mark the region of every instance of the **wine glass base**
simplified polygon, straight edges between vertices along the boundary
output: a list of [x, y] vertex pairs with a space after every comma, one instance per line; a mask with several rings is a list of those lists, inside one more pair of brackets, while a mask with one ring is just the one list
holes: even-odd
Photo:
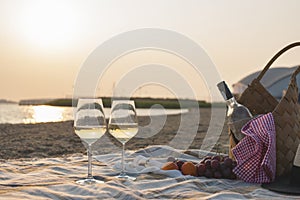
[[133, 181], [136, 180], [136, 177], [130, 176], [124, 173], [122, 173], [118, 175], [117, 174], [116, 178], [125, 180], [129, 180]]
[[76, 181], [77, 184], [84, 185], [89, 185], [98, 184], [102, 184], [105, 182], [103, 181], [92, 178], [89, 178], [85, 179]]

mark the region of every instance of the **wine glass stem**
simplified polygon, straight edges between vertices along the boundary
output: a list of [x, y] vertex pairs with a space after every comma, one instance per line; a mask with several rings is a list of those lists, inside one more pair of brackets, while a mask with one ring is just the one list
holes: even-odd
[[121, 160], [122, 164], [121, 162], [122, 167], [121, 174], [124, 174], [125, 172], [125, 165], [124, 161], [125, 153], [125, 143], [122, 143], [122, 162]]
[[88, 174], [87, 178], [90, 179], [92, 179], [93, 178], [92, 173], [92, 153], [91, 146], [89, 143], [88, 148], [88, 152], [87, 150], [88, 158]]

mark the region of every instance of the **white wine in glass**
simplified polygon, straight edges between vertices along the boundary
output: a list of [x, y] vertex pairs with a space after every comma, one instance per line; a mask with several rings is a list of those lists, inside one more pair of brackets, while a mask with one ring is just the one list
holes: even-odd
[[122, 168], [121, 172], [117, 177], [117, 178], [134, 180], [137, 178], [127, 175], [125, 172], [125, 165], [124, 161], [125, 157], [125, 146], [126, 142], [127, 142], [137, 134], [138, 130], [138, 124], [135, 107], [134, 101], [128, 100], [114, 100], [112, 103], [111, 111], [108, 128], [109, 129], [109, 133], [119, 141], [122, 143], [122, 158], [121, 162]]
[[112, 135], [119, 141], [123, 144], [124, 144], [130, 140], [131, 138], [135, 136], [138, 131], [138, 124], [136, 123], [130, 124], [120, 123], [122, 124], [112, 123], [110, 124], [109, 125], [109, 130], [111, 135]]
[[88, 162], [88, 174], [86, 179], [76, 181], [76, 183], [85, 185], [88, 184], [103, 183], [103, 181], [97, 180], [92, 176], [92, 144], [94, 143], [104, 135], [107, 129], [105, 116], [103, 110], [103, 105], [101, 99], [79, 99], [76, 110], [74, 122], [74, 128], [75, 132], [86, 145], [87, 146]]

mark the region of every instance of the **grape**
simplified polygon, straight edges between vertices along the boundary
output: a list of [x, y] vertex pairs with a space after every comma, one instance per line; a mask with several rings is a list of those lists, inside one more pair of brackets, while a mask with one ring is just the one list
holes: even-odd
[[206, 159], [211, 159], [211, 156], [207, 156], [203, 159], [208, 160]]
[[197, 163], [197, 168], [198, 176], [203, 176], [206, 170], [206, 168], [205, 164], [199, 163], [198, 165]]
[[222, 178], [222, 176], [221, 172], [217, 171], [215, 171], [213, 177], [218, 179]]
[[215, 170], [219, 168], [220, 166], [220, 162], [217, 160], [212, 160], [211, 163], [211, 168]]
[[211, 159], [208, 159], [206, 160], [205, 161], [206, 168], [211, 168]]
[[229, 156], [224, 156], [223, 159], [224, 160], [227, 158], [229, 158]]
[[208, 178], [212, 178], [213, 177], [213, 173], [212, 173], [211, 169], [206, 169], [206, 172], [205, 170], [204, 176]]
[[225, 158], [223, 162], [224, 162], [224, 164], [228, 167], [232, 167], [232, 159], [230, 158]]
[[217, 155], [215, 156], [213, 156], [212, 159], [213, 160], [221, 161], [221, 157]]
[[200, 162], [200, 163], [204, 164], [206, 160], [211, 159], [211, 157], [209, 156], [207, 156], [203, 158], [202, 159]]
[[228, 168], [226, 168], [221, 171], [224, 178], [230, 178], [231, 174], [231, 170]]
[[221, 162], [220, 165], [220, 169], [221, 171], [225, 169], [226, 167], [227, 169], [227, 167], [224, 162]]
[[179, 169], [180, 171], [182, 166], [185, 162], [186, 161], [179, 160], [177, 160], [176, 163]]

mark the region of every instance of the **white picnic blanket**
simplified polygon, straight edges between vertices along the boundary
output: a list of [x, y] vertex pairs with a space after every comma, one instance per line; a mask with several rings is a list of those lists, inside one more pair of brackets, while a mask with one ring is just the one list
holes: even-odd
[[[99, 155], [94, 157], [93, 166], [93, 173], [96, 178], [102, 178], [106, 182], [102, 184], [82, 186], [75, 183], [75, 180], [86, 177], [87, 163], [87, 158], [78, 154], [66, 157], [39, 159], [7, 160], [1, 160], [0, 175], [0, 199], [154, 199], [158, 198], [163, 199], [299, 199], [299, 196], [289, 196], [269, 191], [260, 187], [258, 184], [250, 184], [238, 180], [216, 179], [208, 179], [204, 177], [183, 176], [178, 172], [168, 172], [160, 170], [159, 165], [165, 162], [169, 156], [178, 157], [182, 159], [196, 161], [199, 159], [191, 155], [183, 154], [177, 150], [164, 146], [153, 146], [145, 149], [126, 153], [127, 157], [129, 161], [126, 166], [127, 170], [133, 175], [137, 177], [137, 181], [121, 181], [112, 177], [117, 175], [120, 167], [120, 154], [115, 154]], [[193, 154], [204, 153], [195, 151]]]

